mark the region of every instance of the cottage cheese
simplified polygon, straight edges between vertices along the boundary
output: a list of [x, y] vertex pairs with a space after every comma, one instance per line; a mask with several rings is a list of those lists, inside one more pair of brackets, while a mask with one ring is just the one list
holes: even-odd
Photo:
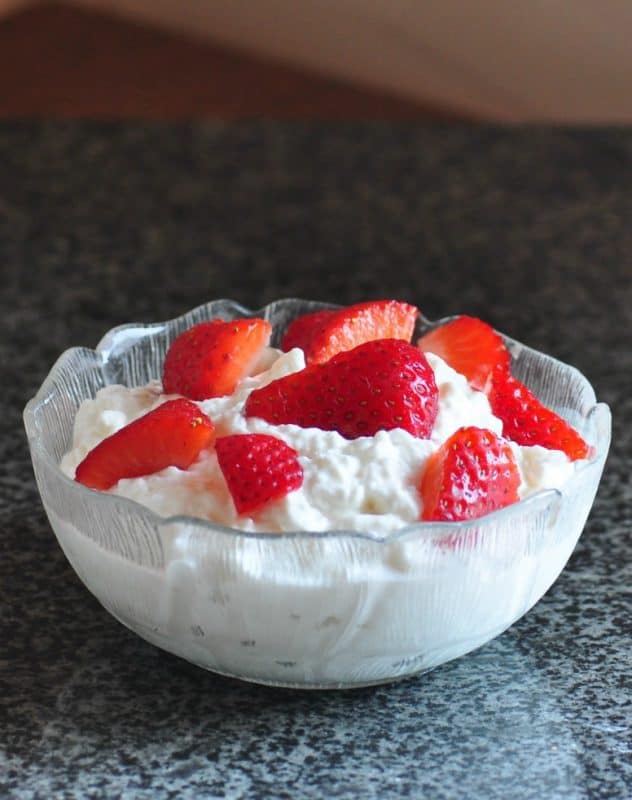
[[[163, 516], [186, 515], [208, 519], [226, 526], [247, 531], [353, 530], [381, 536], [419, 519], [422, 509], [418, 486], [429, 456], [460, 426], [476, 425], [502, 434], [502, 422], [492, 414], [486, 395], [471, 388], [466, 379], [433, 354], [427, 354], [439, 389], [439, 412], [430, 440], [417, 439], [404, 430], [381, 431], [374, 436], [348, 440], [337, 433], [288, 425], [274, 426], [258, 418], [246, 418], [241, 411], [251, 391], [285, 375], [301, 370], [305, 365], [302, 350], [295, 349], [285, 354], [268, 348], [259, 364], [260, 373], [243, 380], [233, 395], [199, 402], [200, 408], [213, 420], [219, 436], [237, 433], [269, 433], [282, 439], [297, 450], [305, 474], [302, 487], [250, 517], [237, 515], [213, 451], [207, 451], [186, 471], [171, 467], [150, 476], [120, 480], [111, 492], [137, 501]], [[84, 401], [76, 416], [73, 445], [62, 461], [61, 468], [70, 478], [85, 455], [104, 438], [166, 401], [158, 381], [137, 389], [114, 385], [101, 389], [94, 400]], [[520, 497], [544, 488], [561, 488], [577, 466], [560, 451], [512, 445], [521, 474]]]

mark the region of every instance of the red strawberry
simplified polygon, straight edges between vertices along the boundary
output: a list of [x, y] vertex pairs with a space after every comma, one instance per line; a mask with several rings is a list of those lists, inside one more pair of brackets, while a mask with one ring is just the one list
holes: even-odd
[[446, 440], [436, 452], [431, 455], [422, 478], [420, 490], [423, 502], [422, 521], [455, 521], [473, 519], [517, 501], [520, 482], [519, 471], [509, 444], [491, 431], [475, 427], [462, 427]]
[[501, 337], [486, 323], [475, 317], [461, 316], [427, 333], [418, 340], [417, 345], [423, 352], [431, 352], [439, 356], [452, 368], [465, 376], [474, 388], [481, 391], [485, 388], [486, 381], [492, 369], [498, 364], [509, 365], [510, 357]]
[[163, 369], [163, 387], [166, 394], [180, 394], [195, 400], [199, 400], [231, 394], [240, 380], [245, 377], [264, 347], [269, 343], [272, 325], [263, 319], [253, 318], [230, 321], [215, 320], [198, 324], [178, 336], [171, 345], [166, 356]]
[[281, 342], [281, 351], [287, 352], [296, 347], [301, 348], [306, 354], [309, 349], [312, 340], [317, 333], [323, 330], [325, 325], [337, 312], [336, 310], [322, 310], [315, 312], [303, 315], [293, 320], [288, 327]]
[[238, 514], [250, 513], [273, 501], [277, 500], [302, 486], [303, 480], [303, 470], [298, 460], [298, 453], [283, 441], [273, 436], [262, 434], [229, 435], [218, 439], [216, 443], [217, 458], [235, 505]]
[[392, 338], [410, 341], [413, 332], [415, 321], [419, 313], [415, 307], [402, 302], [392, 300], [372, 301], [354, 305], [338, 310], [319, 311], [299, 318], [290, 324], [281, 343], [282, 350], [287, 351], [294, 346], [300, 347], [304, 350], [307, 363], [323, 363], [338, 353], [350, 350], [363, 343], [374, 340]]
[[92, 450], [77, 467], [75, 480], [93, 489], [107, 490], [123, 478], [131, 478], [152, 474], [172, 465], [186, 470], [203, 449], [212, 445], [215, 434], [213, 423], [195, 404], [185, 399], [176, 399], [164, 403], [105, 439]]
[[433, 372], [424, 355], [412, 345], [401, 340], [385, 339], [365, 343], [349, 351], [340, 353], [324, 364], [314, 364], [299, 372], [286, 376], [252, 392], [245, 405], [245, 416], [260, 417], [273, 424], [289, 424], [337, 431], [348, 439], [374, 435], [377, 431], [401, 428], [420, 438], [427, 438], [431, 433], [438, 410], [438, 393]]
[[572, 460], [587, 458], [590, 454], [590, 448], [576, 430], [557, 414], [543, 405], [530, 390], [501, 365], [493, 371], [486, 390], [493, 414], [503, 421], [503, 435], [521, 445], [539, 445], [548, 449], [562, 450]]

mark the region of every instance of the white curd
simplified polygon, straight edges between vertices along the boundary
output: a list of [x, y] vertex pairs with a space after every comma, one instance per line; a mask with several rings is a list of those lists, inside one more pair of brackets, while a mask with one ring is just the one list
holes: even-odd
[[[285, 354], [270, 349], [259, 363], [267, 369], [242, 381], [233, 395], [199, 402], [200, 407], [214, 422], [218, 436], [240, 433], [267, 433], [279, 437], [296, 450], [305, 475], [302, 487], [250, 517], [237, 515], [213, 451], [205, 451], [187, 471], [172, 467], [146, 477], [120, 480], [110, 492], [135, 500], [163, 516], [186, 515], [212, 520], [225, 526], [248, 531], [297, 531], [353, 530], [380, 536], [420, 519], [423, 504], [417, 487], [429, 456], [459, 427], [473, 425], [502, 433], [502, 422], [492, 414], [486, 395], [471, 388], [466, 379], [433, 354], [427, 354], [439, 389], [439, 412], [430, 440], [418, 439], [402, 429], [378, 432], [375, 436], [347, 440], [335, 432], [289, 425], [274, 426], [261, 419], [244, 417], [242, 409], [251, 390], [304, 368], [303, 351], [295, 349]], [[72, 449], [64, 457], [60, 467], [70, 478], [85, 455], [101, 440], [166, 401], [157, 380], [140, 389], [113, 385], [100, 390], [95, 399], [83, 402], [76, 416]], [[545, 488], [560, 488], [574, 472], [575, 466], [561, 451], [512, 445], [521, 474], [520, 497]]]

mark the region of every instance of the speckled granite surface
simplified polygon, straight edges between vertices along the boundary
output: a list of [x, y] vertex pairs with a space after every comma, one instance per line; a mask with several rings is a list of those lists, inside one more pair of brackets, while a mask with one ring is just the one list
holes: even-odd
[[[632, 794], [631, 616], [632, 320], [632, 131], [569, 131], [253, 125], [176, 127], [3, 124], [0, 128], [0, 360], [4, 398], [0, 429], [0, 797], [266, 798], [631, 798]], [[401, 684], [345, 693], [307, 693], [259, 688], [207, 674], [144, 643], [104, 613], [66, 564], [39, 504], [20, 420], [20, 410], [60, 351], [73, 344], [94, 345], [106, 329], [122, 321], [164, 319], [214, 296], [232, 296], [253, 307], [288, 294], [344, 301], [392, 295], [418, 303], [431, 318], [465, 310], [484, 317], [506, 332], [580, 367], [615, 411], [614, 443], [594, 511], [566, 571], [537, 607], [503, 636], [467, 657]]]

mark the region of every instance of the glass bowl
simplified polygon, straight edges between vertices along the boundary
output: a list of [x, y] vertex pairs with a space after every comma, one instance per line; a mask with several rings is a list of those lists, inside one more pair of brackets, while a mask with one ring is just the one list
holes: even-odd
[[[113, 616], [146, 640], [208, 670], [260, 683], [303, 688], [343, 688], [387, 682], [427, 670], [483, 645], [511, 625], [541, 598], [558, 576], [575, 547], [596, 493], [611, 438], [609, 407], [596, 401], [592, 387], [576, 369], [504, 337], [512, 355], [513, 371], [547, 404], [576, 426], [594, 448], [595, 456], [576, 471], [562, 491], [546, 490], [478, 520], [459, 523], [415, 523], [381, 538], [350, 531], [261, 534], [246, 533], [188, 516], [163, 518], [134, 501], [88, 489], [64, 476], [58, 465], [71, 443], [74, 417], [81, 402], [108, 384], [142, 385], [160, 375], [168, 344], [184, 329], [206, 319], [263, 316], [274, 326], [273, 344], [277, 344], [290, 319], [330, 305], [288, 298], [254, 312], [226, 299], [210, 302], [174, 320], [152, 325], [131, 324], [112, 329], [95, 349], [74, 348], [64, 352], [25, 409], [24, 418], [37, 483], [50, 523], [68, 560], [87, 587]], [[439, 324], [420, 318], [415, 335]]]

